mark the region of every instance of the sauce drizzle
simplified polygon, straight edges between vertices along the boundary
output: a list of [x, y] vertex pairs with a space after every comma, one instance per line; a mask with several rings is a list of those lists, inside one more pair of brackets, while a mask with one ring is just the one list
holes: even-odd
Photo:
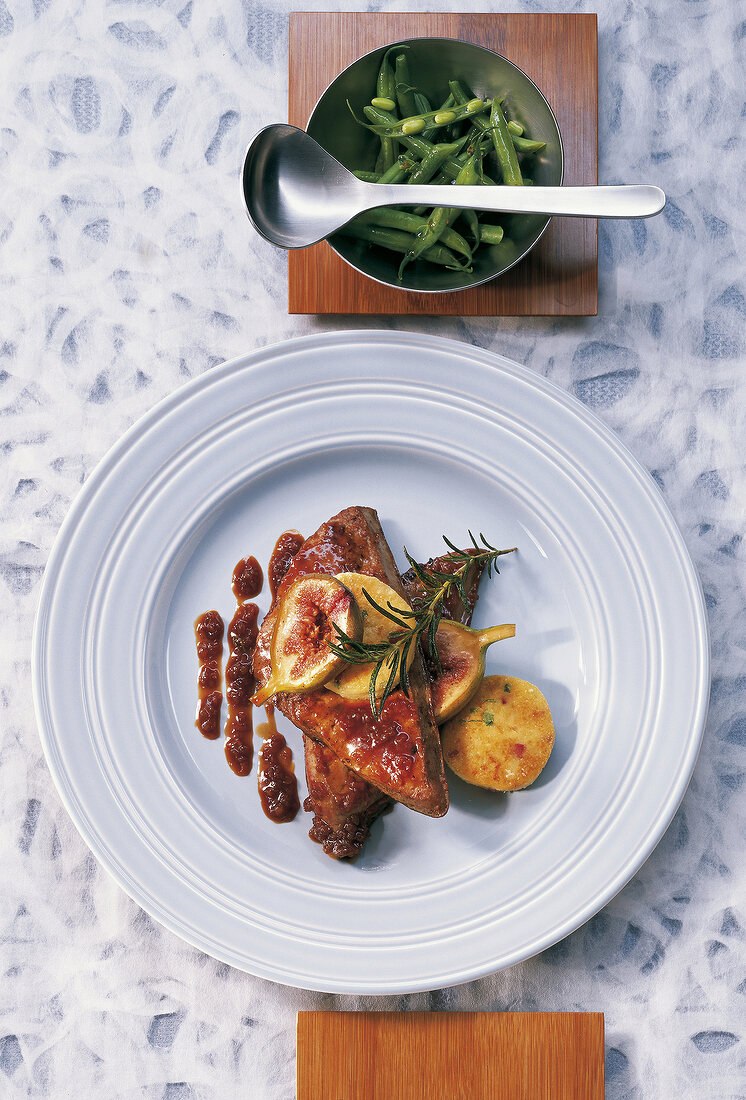
[[[238, 561], [232, 574], [232, 588], [238, 605], [227, 631], [229, 654], [225, 670], [225, 692], [228, 706], [225, 728], [225, 755], [231, 770], [238, 776], [249, 775], [253, 763], [253, 706], [251, 699], [257, 686], [253, 673], [253, 660], [258, 634], [258, 605], [251, 601], [261, 593], [264, 579], [262, 569], [256, 558], [249, 556]], [[292, 821], [301, 807], [291, 749], [277, 729], [274, 717], [274, 706], [270, 703], [265, 706], [267, 721], [259, 725], [257, 731], [265, 739], [259, 753], [258, 786], [262, 809], [269, 819], [279, 824]], [[219, 612], [211, 610], [198, 617], [194, 625], [199, 663], [199, 700], [196, 724], [205, 737], [216, 740], [220, 733], [220, 715], [222, 704], [222, 671], [224, 624]], [[291, 561], [303, 544], [304, 537], [296, 530], [287, 530], [277, 540], [268, 568], [272, 602]]]
[[275, 705], [269, 700], [264, 706], [267, 721], [259, 723], [256, 729], [257, 734], [264, 739], [268, 738], [278, 732], [275, 717]]
[[292, 753], [282, 734], [273, 732], [263, 743], [259, 753], [258, 786], [261, 805], [266, 816], [275, 823], [287, 823], [294, 819], [300, 808], [296, 777], [292, 760]]
[[232, 590], [239, 604], [256, 598], [261, 592], [263, 585], [263, 573], [260, 565], [254, 556], [240, 559], [234, 569], [232, 577]]
[[211, 610], [202, 614], [195, 620], [194, 627], [199, 664], [198, 681], [198, 704], [195, 725], [207, 739], [216, 739], [220, 732], [220, 714], [223, 697], [221, 689], [224, 624], [222, 618], [216, 610]]
[[254, 603], [242, 603], [238, 607], [228, 628], [229, 658], [225, 673], [228, 712], [225, 729], [225, 755], [230, 768], [236, 775], [245, 776], [250, 773], [253, 761], [253, 707], [250, 701], [256, 687], [252, 669], [252, 659], [258, 631], [257, 622], [259, 607]]
[[269, 562], [268, 573], [272, 603], [274, 604], [278, 588], [289, 567], [290, 563], [298, 552], [305, 541], [303, 536], [296, 530], [291, 529], [282, 533], [276, 543]]

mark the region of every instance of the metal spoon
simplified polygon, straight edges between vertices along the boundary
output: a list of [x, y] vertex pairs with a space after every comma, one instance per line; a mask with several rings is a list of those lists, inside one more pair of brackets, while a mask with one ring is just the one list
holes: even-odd
[[361, 182], [303, 130], [284, 124], [274, 124], [261, 129], [249, 146], [243, 168], [243, 190], [247, 213], [255, 229], [269, 242], [286, 249], [305, 248], [333, 234], [361, 212], [381, 206], [421, 204], [495, 211], [600, 218], [646, 218], [661, 212], [666, 202], [664, 191], [653, 185], [556, 187], [413, 185], [383, 185]]

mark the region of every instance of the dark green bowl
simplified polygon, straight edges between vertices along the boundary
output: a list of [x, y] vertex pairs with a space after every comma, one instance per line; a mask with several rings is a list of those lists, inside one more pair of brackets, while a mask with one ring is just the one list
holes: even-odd
[[[452, 39], [417, 38], [389, 44], [359, 58], [334, 79], [319, 99], [308, 122], [307, 131], [348, 169], [373, 169], [379, 146], [378, 138], [355, 121], [347, 105], [348, 100], [359, 119], [375, 91], [377, 75], [385, 51], [395, 44], [406, 45], [412, 81], [435, 106], [443, 102], [448, 94], [448, 79], [461, 79], [480, 97], [504, 96], [505, 114], [521, 123], [531, 139], [546, 141], [546, 149], [523, 162], [536, 185], [561, 185], [563, 177], [563, 148], [557, 121], [548, 103], [534, 82], [508, 59], [481, 46]], [[448, 292], [476, 286], [502, 274], [525, 257], [544, 232], [550, 219], [539, 215], [492, 215], [505, 228], [505, 238], [499, 245], [483, 246], [475, 254], [472, 273], [447, 270], [419, 260], [406, 267], [402, 281], [396, 278], [401, 257], [338, 233], [329, 239], [330, 246], [352, 267], [376, 281], [402, 289], [424, 292]], [[493, 177], [499, 179], [499, 170], [495, 167]]]

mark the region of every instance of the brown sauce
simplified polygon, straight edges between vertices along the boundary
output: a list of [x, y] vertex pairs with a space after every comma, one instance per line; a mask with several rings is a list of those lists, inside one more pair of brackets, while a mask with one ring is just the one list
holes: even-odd
[[[264, 579], [261, 567], [254, 557], [239, 560], [233, 571], [232, 586], [238, 605], [227, 631], [229, 655], [225, 671], [226, 698], [228, 706], [225, 730], [225, 756], [232, 771], [239, 776], [249, 775], [253, 763], [253, 706], [251, 700], [257, 686], [253, 673], [253, 659], [258, 633], [258, 606], [251, 602], [261, 591]], [[261, 804], [264, 812], [273, 822], [282, 823], [292, 821], [301, 807], [291, 750], [282, 734], [278, 733], [272, 703], [265, 706], [267, 721], [258, 726], [257, 731], [265, 740], [259, 753], [258, 784]], [[206, 738], [215, 739], [220, 735], [220, 725], [224, 623], [218, 612], [213, 610], [200, 615], [194, 625], [199, 663], [199, 702], [196, 724]], [[292, 560], [304, 542], [304, 537], [294, 530], [287, 530], [277, 541], [268, 568], [272, 600]]]
[[407, 731], [416, 729], [418, 722], [416, 703], [398, 691], [388, 697], [379, 720], [374, 719], [367, 700], [358, 702], [337, 697], [327, 698], [328, 692], [320, 699], [318, 693], [297, 697], [291, 719], [301, 725], [312, 707], [317, 716], [323, 706], [333, 733], [335, 750], [350, 767], [364, 774], [370, 782], [392, 788], [418, 782], [422, 775], [423, 763], [415, 742]]
[[260, 799], [263, 811], [269, 819], [276, 823], [285, 823], [293, 820], [300, 808], [297, 784], [292, 758], [292, 753], [282, 734], [274, 732], [264, 741], [259, 753], [258, 784]]
[[271, 556], [268, 568], [268, 573], [272, 602], [274, 603], [279, 585], [286, 573], [291, 562], [305, 541], [302, 535], [297, 530], [287, 530], [280, 535]]
[[256, 731], [258, 735], [264, 739], [268, 738], [274, 734], [278, 734], [275, 717], [275, 708], [273, 702], [269, 702], [263, 705], [266, 715], [266, 721], [259, 724]]
[[239, 603], [254, 599], [260, 594], [263, 586], [263, 572], [257, 560], [252, 556], [239, 560], [234, 569], [232, 577], [232, 588], [236, 598]]
[[259, 608], [255, 603], [242, 603], [238, 608], [228, 628], [229, 657], [225, 672], [228, 713], [225, 730], [225, 755], [231, 770], [240, 777], [250, 774], [253, 761], [253, 708], [251, 699], [256, 687], [252, 669], [253, 653], [258, 632], [257, 621]]
[[223, 697], [221, 690], [224, 623], [218, 611], [212, 610], [204, 613], [195, 620], [194, 626], [199, 664], [198, 681], [198, 704], [195, 725], [207, 739], [216, 739], [220, 732], [220, 715]]

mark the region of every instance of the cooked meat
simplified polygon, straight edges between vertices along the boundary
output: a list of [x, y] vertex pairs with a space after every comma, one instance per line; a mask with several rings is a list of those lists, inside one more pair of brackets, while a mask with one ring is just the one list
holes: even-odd
[[[480, 561], [469, 566], [464, 579], [464, 585], [468, 603], [465, 606], [457, 590], [451, 589], [443, 605], [443, 616], [468, 626], [471, 621], [478, 596], [479, 587], [484, 567]], [[402, 581], [409, 599], [413, 604], [424, 595], [424, 589], [412, 568], [402, 575]], [[429, 559], [422, 568], [452, 574], [457, 570], [460, 564], [451, 554]], [[431, 683], [439, 676], [438, 664], [428, 650], [424, 637], [420, 643], [426, 673]]]
[[[309, 837], [321, 845], [325, 853], [336, 859], [356, 858], [368, 839], [373, 821], [393, 804], [392, 799], [350, 769], [328, 748], [304, 734], [304, 746], [308, 795], [304, 802], [304, 809], [314, 815]], [[453, 593], [444, 606], [444, 614], [466, 624], [470, 622], [477, 598], [482, 566], [477, 564], [467, 572], [466, 588], [469, 605], [466, 609], [457, 594]], [[453, 572], [458, 567], [451, 554], [429, 559], [426, 566], [442, 572]], [[410, 601], [422, 593], [422, 588], [413, 571], [409, 570], [401, 578]], [[277, 590], [295, 554], [284, 557], [273, 585], [273, 593]]]
[[[373, 820], [393, 805], [392, 800], [348, 768], [329, 749], [304, 735], [306, 774], [309, 794], [303, 808], [315, 815], [309, 837], [321, 844], [325, 853], [337, 859], [354, 858], [359, 854], [368, 838]], [[483, 566], [479, 562], [467, 571], [465, 585], [468, 603], [466, 608], [456, 592], [444, 604], [444, 616], [469, 625], [475, 607]], [[459, 566], [450, 555], [429, 559], [426, 567], [442, 572], [453, 572]], [[410, 601], [423, 590], [413, 571], [409, 570], [401, 579]], [[428, 671], [434, 678], [437, 673], [433, 662]]]
[[321, 844], [325, 853], [337, 859], [353, 858], [359, 854], [368, 838], [372, 821], [393, 804], [389, 797], [350, 770], [330, 749], [304, 735], [306, 774], [309, 794], [304, 803], [304, 809], [315, 814], [309, 837]]
[[[322, 744], [303, 735], [307, 787], [309, 793], [303, 804], [305, 810], [314, 815], [309, 837], [321, 845], [325, 853], [336, 859], [350, 859], [356, 857], [362, 849], [370, 833], [370, 826], [377, 816], [393, 805], [393, 800], [350, 770], [338, 757]], [[287, 571], [290, 564], [305, 540], [298, 534], [296, 540], [283, 537], [282, 556], [273, 555], [271, 586], [274, 607], [276, 592]]]
[[[323, 689], [301, 694], [281, 693], [276, 696], [276, 707], [311, 739], [321, 742], [358, 775], [389, 796], [422, 813], [439, 818], [448, 810], [448, 796], [438, 730], [435, 724], [424, 665], [418, 653], [410, 671], [410, 698], [397, 691], [386, 700], [379, 719], [373, 718], [367, 701], [349, 701]], [[287, 587], [298, 577], [315, 573], [360, 572], [383, 580], [401, 595], [405, 594], [396, 565], [374, 509], [352, 506], [322, 525], [304, 544], [292, 560], [278, 590], [278, 603]], [[269, 651], [277, 606], [273, 606], [261, 627], [254, 658], [254, 674], [259, 683], [265, 683], [269, 673]]]
[[[468, 602], [466, 608], [457, 590], [453, 587], [444, 603], [443, 610], [446, 617], [466, 625], [470, 624], [477, 598], [479, 586], [484, 566], [480, 561], [470, 565], [465, 575], [464, 584]], [[461, 563], [454, 559], [453, 553], [429, 559], [423, 566], [424, 569], [451, 574], [455, 573]], [[408, 569], [401, 577], [404, 588], [411, 604], [425, 595], [424, 590], [413, 569]]]

